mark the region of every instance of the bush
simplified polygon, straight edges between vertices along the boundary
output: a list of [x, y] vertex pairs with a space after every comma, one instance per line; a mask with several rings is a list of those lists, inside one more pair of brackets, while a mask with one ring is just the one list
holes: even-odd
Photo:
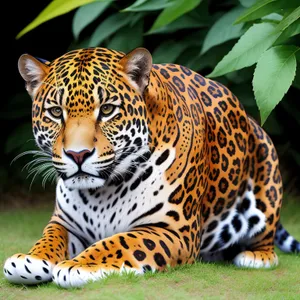
[[[300, 9], [298, 0], [228, 0], [224, 1], [192, 0], [140, 0], [132, 1], [54, 0], [43, 10], [37, 18], [19, 33], [18, 38], [44, 22], [75, 9], [72, 28], [74, 40], [69, 49], [100, 46], [126, 52], [143, 45], [151, 51], [155, 63], [171, 62], [184, 65], [211, 78], [215, 78], [230, 88], [238, 97], [244, 105], [248, 113], [261, 122], [273, 138], [279, 151], [288, 163], [295, 162], [300, 166], [300, 157], [294, 134], [287, 132], [291, 126], [300, 129], [299, 113], [299, 104], [294, 100], [293, 93], [299, 93], [300, 83], [300, 71], [296, 76], [297, 63], [300, 59], [299, 43], [300, 23]], [[23, 124], [6, 142], [6, 152], [15, 151], [23, 141], [21, 137], [27, 125]], [[281, 99], [285, 99], [274, 113], [270, 114]]]

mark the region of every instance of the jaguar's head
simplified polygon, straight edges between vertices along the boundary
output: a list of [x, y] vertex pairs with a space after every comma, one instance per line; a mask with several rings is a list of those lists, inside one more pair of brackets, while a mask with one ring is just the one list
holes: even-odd
[[89, 48], [72, 51], [56, 59], [52, 62], [46, 62], [26, 54], [21, 56], [18, 64], [20, 73], [26, 83], [26, 88], [33, 100], [32, 115], [33, 131], [37, 145], [44, 151], [51, 155], [53, 164], [58, 174], [64, 181], [67, 187], [80, 189], [101, 187], [110, 179], [123, 176], [137, 162], [141, 155], [148, 151], [148, 131], [146, 117], [146, 107], [143, 95], [148, 84], [152, 65], [152, 59], [150, 54], [146, 49], [138, 48], [126, 55], [115, 51], [102, 48]]

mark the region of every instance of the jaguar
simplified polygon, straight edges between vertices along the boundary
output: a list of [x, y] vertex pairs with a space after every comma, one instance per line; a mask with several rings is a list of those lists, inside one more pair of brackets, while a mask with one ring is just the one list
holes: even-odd
[[25, 54], [19, 58], [18, 67], [32, 101], [32, 116], [33, 132], [37, 146], [46, 154], [57, 175], [55, 210], [41, 237], [27, 254], [18, 253], [7, 259], [4, 266], [4, 273], [8, 281], [19, 284], [36, 284], [51, 281], [64, 288], [79, 287], [90, 281], [96, 281], [112, 273], [132, 273], [139, 274], [166, 270], [170, 267], [202, 261], [231, 261], [238, 267], [267, 268], [278, 265], [278, 258], [274, 250], [275, 243], [284, 252], [300, 252], [300, 243], [291, 236], [280, 223], [280, 210], [282, 202], [283, 190], [277, 154], [271, 139], [255, 120], [247, 115], [242, 105], [234, 94], [219, 82], [206, 78], [183, 66], [172, 64], [153, 64], [150, 52], [144, 48], [137, 48], [126, 54], [118, 51], [97, 47], [71, 51], [50, 62]]

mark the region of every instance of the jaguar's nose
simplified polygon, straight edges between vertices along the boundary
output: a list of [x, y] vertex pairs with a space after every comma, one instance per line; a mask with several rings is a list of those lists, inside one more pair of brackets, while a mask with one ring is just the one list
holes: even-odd
[[81, 165], [85, 160], [93, 154], [95, 149], [94, 149], [91, 151], [87, 149], [85, 149], [78, 152], [70, 150], [66, 151], [64, 149], [65, 154], [73, 160], [77, 165]]

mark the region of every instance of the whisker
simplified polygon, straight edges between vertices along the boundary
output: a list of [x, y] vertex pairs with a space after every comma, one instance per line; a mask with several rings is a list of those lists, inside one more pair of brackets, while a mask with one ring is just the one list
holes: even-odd
[[54, 169], [49, 169], [49, 170], [45, 172], [43, 176], [44, 176], [43, 180], [42, 181], [42, 185], [45, 189], [45, 187], [47, 180], [51, 178], [56, 172]]
[[51, 157], [51, 154], [47, 153], [37, 150], [30, 150], [23, 152], [19, 154], [12, 160], [11, 164], [12, 164], [17, 160], [22, 157], [26, 155], [32, 154], [34, 156], [40, 155], [41, 156], [47, 157]]
[[[33, 177], [29, 188], [31, 190], [32, 185], [37, 175], [41, 173], [45, 170], [47, 169], [47, 165], [46, 168], [44, 165], [44, 167], [37, 169], [36, 172]], [[35, 172], [31, 172], [27, 177], [27, 178], [34, 173]]]
[[42, 162], [50, 162], [51, 160], [44, 158], [38, 158], [36, 159], [32, 160], [34, 161], [28, 162], [27, 165], [26, 163], [22, 169], [23, 172], [24, 170], [25, 169], [29, 169], [29, 170], [34, 166]]
[[29, 173], [28, 177], [29, 176], [33, 173], [38, 170], [42, 171], [48, 168], [52, 168], [52, 166], [53, 168], [52, 163], [45, 163], [34, 167], [30, 169], [28, 173]]

